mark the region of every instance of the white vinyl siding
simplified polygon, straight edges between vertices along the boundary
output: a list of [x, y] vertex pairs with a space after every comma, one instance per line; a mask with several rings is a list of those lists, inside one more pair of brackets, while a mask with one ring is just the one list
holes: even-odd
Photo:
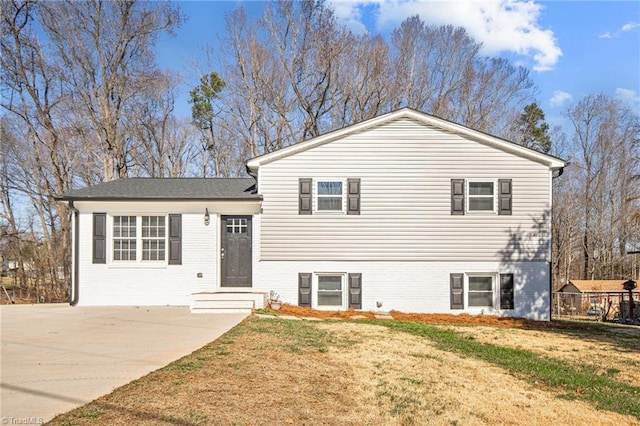
[[[259, 191], [263, 197], [262, 207], [260, 259], [266, 261], [276, 260], [455, 261], [549, 260], [548, 240], [549, 236], [550, 174], [546, 165], [407, 119], [398, 120], [262, 165], [259, 170]], [[300, 177], [313, 177], [314, 181], [341, 178], [360, 178], [360, 215], [298, 215], [298, 189]], [[500, 179], [513, 179], [513, 210], [511, 215], [483, 214], [451, 215], [451, 179], [470, 179], [496, 181]]]

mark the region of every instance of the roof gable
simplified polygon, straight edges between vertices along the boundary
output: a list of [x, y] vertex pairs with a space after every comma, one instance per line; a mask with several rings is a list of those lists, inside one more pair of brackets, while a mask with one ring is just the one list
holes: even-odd
[[533, 150], [503, 139], [442, 119], [408, 108], [404, 108], [334, 131], [252, 159], [247, 162], [247, 168], [254, 174], [260, 166], [343, 138], [353, 134], [369, 130], [376, 127], [382, 126], [401, 119], [410, 119], [422, 124], [436, 128], [446, 132], [453, 133], [497, 149], [514, 154], [545, 165], [552, 170], [560, 169], [565, 166], [565, 161], [559, 158]]
[[99, 184], [68, 192], [62, 195], [59, 199], [68, 201], [79, 200], [114, 201], [138, 200], [249, 200], [262, 198], [255, 192], [255, 180], [251, 178], [124, 178]]
[[628, 291], [623, 288], [623, 284], [626, 280], [570, 280], [569, 282], [582, 292], [624, 292]]

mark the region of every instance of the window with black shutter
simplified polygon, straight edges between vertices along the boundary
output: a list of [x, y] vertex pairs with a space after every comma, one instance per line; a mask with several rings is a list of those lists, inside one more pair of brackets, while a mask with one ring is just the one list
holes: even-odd
[[351, 178], [347, 180], [347, 215], [360, 215], [360, 205], [361, 179]]
[[299, 214], [305, 214], [309, 215], [312, 214], [312, 179], [308, 178], [299, 178]]
[[499, 179], [498, 182], [498, 213], [501, 215], [512, 215], [512, 179]]
[[465, 215], [465, 179], [451, 179], [451, 215]]
[[102, 264], [106, 263], [106, 231], [107, 227], [106, 220], [106, 213], [93, 213], [93, 254], [92, 259], [94, 264]]
[[168, 263], [171, 265], [182, 265], [182, 227], [181, 214], [169, 214], [169, 258]]
[[451, 273], [450, 276], [450, 307], [453, 311], [453, 309], [464, 309], [464, 274], [460, 273]]
[[362, 273], [348, 273], [349, 299], [349, 308], [356, 309], [362, 309]]
[[514, 309], [514, 274], [509, 273], [507, 274], [500, 274], [500, 309]]
[[302, 307], [311, 307], [312, 281], [312, 273], [298, 273], [298, 305]]

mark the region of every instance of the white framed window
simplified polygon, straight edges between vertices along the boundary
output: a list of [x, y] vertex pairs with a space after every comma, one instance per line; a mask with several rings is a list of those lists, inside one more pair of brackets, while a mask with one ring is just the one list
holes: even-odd
[[162, 215], [145, 215], [141, 216], [125, 215], [123, 216], [113, 216], [112, 221], [112, 260], [116, 262], [166, 262], [167, 232], [167, 227], [166, 216]]
[[340, 212], [344, 211], [344, 182], [341, 180], [328, 180], [317, 180], [315, 185], [316, 205], [316, 211], [321, 212]]
[[467, 306], [472, 307], [494, 307], [494, 293], [496, 278], [495, 274], [468, 274], [468, 293], [468, 302]]
[[345, 298], [346, 294], [345, 289], [345, 274], [329, 273], [323, 273], [319, 274], [316, 274], [315, 299], [315, 308], [320, 309], [330, 309], [334, 310], [344, 308], [345, 304]]
[[491, 180], [469, 180], [467, 184], [467, 208], [469, 212], [491, 212], [495, 211], [495, 182]]
[[166, 221], [164, 216], [141, 216], [142, 232], [141, 231], [142, 246], [142, 261], [165, 261], [166, 243]]
[[137, 252], [137, 228], [136, 224], [137, 220], [136, 216], [113, 216], [113, 261], [135, 261]]

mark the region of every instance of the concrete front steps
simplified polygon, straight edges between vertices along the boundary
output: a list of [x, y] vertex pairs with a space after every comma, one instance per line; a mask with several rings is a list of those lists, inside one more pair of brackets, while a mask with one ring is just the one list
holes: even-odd
[[221, 291], [193, 293], [190, 308], [190, 313], [206, 313], [210, 314], [221, 313], [250, 313], [255, 309], [265, 308], [268, 297], [268, 293], [260, 292], [236, 290], [232, 291], [226, 289]]

